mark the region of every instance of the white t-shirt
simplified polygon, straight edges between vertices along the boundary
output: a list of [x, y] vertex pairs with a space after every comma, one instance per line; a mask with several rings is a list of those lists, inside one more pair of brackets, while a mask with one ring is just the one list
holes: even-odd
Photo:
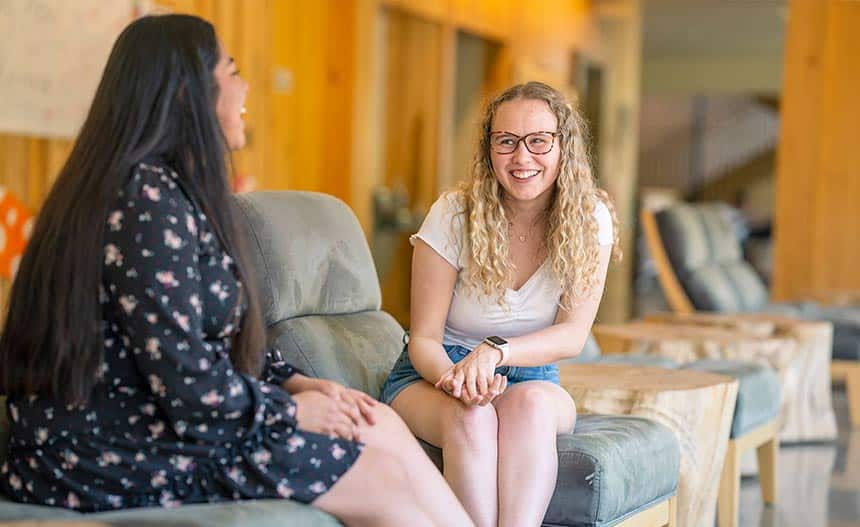
[[[504, 308], [492, 297], [487, 297], [469, 289], [463, 282], [463, 266], [467, 253], [464, 247], [466, 216], [460, 213], [464, 207], [456, 195], [447, 192], [433, 204], [418, 232], [409, 238], [413, 247], [417, 239], [421, 239], [456, 269], [458, 273], [444, 331], [443, 345], [460, 345], [472, 350], [487, 336], [497, 335], [506, 338], [527, 334], [549, 327], [555, 319], [562, 291], [560, 284], [552, 275], [548, 260], [544, 262], [519, 290], [507, 289], [504, 296], [509, 309]], [[596, 206], [594, 214], [598, 224], [598, 241], [600, 245], [612, 244], [613, 238], [613, 227], [610, 213], [605, 204], [601, 202]]]

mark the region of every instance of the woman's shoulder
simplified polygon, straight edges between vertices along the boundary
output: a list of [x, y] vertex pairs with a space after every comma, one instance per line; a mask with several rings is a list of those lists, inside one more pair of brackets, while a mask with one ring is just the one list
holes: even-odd
[[130, 171], [118, 193], [118, 199], [127, 205], [140, 202], [141, 199], [152, 207], [159, 208], [168, 205], [172, 208], [187, 206], [193, 208], [193, 203], [182, 190], [178, 174], [171, 166], [164, 162], [147, 160], [136, 163]]
[[434, 207], [438, 205], [450, 214], [460, 214], [466, 211], [466, 202], [465, 198], [460, 191], [450, 190], [442, 193], [434, 204]]
[[457, 228], [461, 227], [464, 219], [463, 214], [465, 211], [465, 200], [458, 192], [452, 191], [446, 191], [433, 203], [425, 218], [425, 226], [434, 225], [453, 227]]
[[144, 188], [157, 188], [170, 191], [179, 190], [178, 179], [179, 178], [177, 172], [165, 162], [156, 160], [154, 161], [149, 160], [139, 162], [134, 165], [126, 182], [124, 190], [133, 190], [138, 192], [142, 192]]
[[609, 208], [611, 205], [601, 198], [597, 198], [593, 214], [596, 219], [600, 222], [608, 218], [611, 222], [611, 214]]
[[599, 196], [596, 199], [593, 215], [598, 227], [598, 243], [601, 245], [611, 244], [614, 238], [612, 212], [609, 210], [612, 205], [608, 198]]

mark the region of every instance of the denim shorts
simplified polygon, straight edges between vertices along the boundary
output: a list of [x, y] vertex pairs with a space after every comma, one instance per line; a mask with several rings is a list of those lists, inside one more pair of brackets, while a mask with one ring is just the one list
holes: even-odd
[[[404, 348], [383, 386], [380, 400], [386, 404], [390, 404], [401, 391], [410, 385], [423, 379], [413, 366], [409, 358], [406, 345]], [[528, 367], [506, 366], [496, 368], [495, 372], [507, 377], [509, 386], [517, 383], [536, 380], [547, 381], [556, 384], [560, 384], [557, 364], [549, 364], [544, 366]], [[472, 350], [458, 345], [445, 345], [444, 349], [453, 363], [457, 363], [464, 359]]]

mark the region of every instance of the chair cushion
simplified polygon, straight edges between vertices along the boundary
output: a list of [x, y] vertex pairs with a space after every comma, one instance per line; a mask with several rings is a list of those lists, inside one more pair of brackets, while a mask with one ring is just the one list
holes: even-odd
[[768, 293], [760, 278], [749, 264], [744, 261], [708, 265], [687, 272], [682, 282], [691, 300], [698, 310], [724, 312], [755, 311], [761, 308], [768, 301]]
[[655, 355], [640, 353], [632, 353], [603, 355], [598, 343], [592, 334], [590, 334], [580, 354], [573, 358], [559, 361], [559, 363], [595, 363], [628, 364], [646, 366], [662, 367], [673, 369], [677, 367], [676, 362], [671, 359]]
[[691, 301], [698, 310], [715, 311], [749, 311], [759, 309], [767, 303], [768, 295], [766, 287], [750, 265], [742, 257], [742, 251], [729, 219], [728, 207], [722, 203], [696, 205], [682, 204], [661, 211], [656, 214], [657, 225], [668, 256], [676, 273]]
[[292, 191], [271, 191], [235, 195], [232, 199], [239, 225], [240, 238], [249, 251], [265, 319], [268, 325], [289, 318], [307, 315], [339, 314], [379, 309], [381, 302], [379, 283], [367, 243], [358, 221], [347, 205], [332, 196], [316, 193]]
[[707, 359], [685, 364], [682, 368], [728, 375], [739, 380], [738, 394], [733, 419], [730, 437], [736, 438], [770, 421], [779, 415], [781, 400], [779, 378], [773, 370], [765, 366], [754, 363], [713, 359]]
[[842, 360], [860, 360], [860, 306], [826, 306], [813, 302], [799, 302], [795, 303], [778, 303], [768, 304], [765, 309], [767, 312], [794, 316], [812, 320], [826, 321], [833, 323], [833, 335], [832, 358]]
[[[557, 441], [559, 464], [557, 485], [544, 520], [544, 526], [568, 526], [603, 527], [611, 526], [673, 494], [677, 488], [680, 466], [680, 452], [676, 436], [666, 427], [648, 419], [626, 416], [580, 415], [573, 434], [559, 435]], [[442, 464], [441, 450], [423, 442], [423, 447], [441, 470]]]
[[286, 361], [311, 376], [330, 379], [363, 391], [375, 398], [379, 397], [382, 386], [402, 349], [404, 332], [400, 325], [387, 313], [380, 311], [368, 311], [345, 315], [307, 316], [282, 321], [269, 327], [269, 341], [283, 352]]
[[22, 520], [71, 520], [101, 522], [118, 527], [127, 526], [140, 527], [146, 525], [154, 526], [158, 525], [192, 527], [245, 527], [251, 525], [255, 527], [280, 527], [286, 525], [298, 525], [312, 527], [336, 527], [341, 525], [335, 518], [313, 507], [289, 500], [253, 500], [227, 503], [186, 505], [179, 508], [169, 509], [157, 507], [129, 509], [104, 513], [82, 514], [62, 508], [22, 504], [9, 501], [0, 494], [0, 522]]
[[832, 357], [838, 360], [849, 360], [860, 361], [860, 334], [856, 328], [851, 328], [839, 327], [839, 324], [834, 326], [833, 346]]

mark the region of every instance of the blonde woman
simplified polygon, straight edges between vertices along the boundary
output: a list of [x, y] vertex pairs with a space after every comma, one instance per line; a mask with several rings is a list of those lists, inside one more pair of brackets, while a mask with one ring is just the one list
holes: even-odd
[[385, 384], [382, 399], [393, 406], [417, 436], [443, 450], [445, 477], [478, 526], [515, 526], [540, 525], [554, 490], [557, 473], [556, 434], [573, 430], [576, 417], [575, 402], [559, 384], [556, 362], [580, 353], [596, 315], [610, 258], [617, 249], [617, 226], [608, 197], [593, 181], [585, 144], [586, 131], [582, 119], [558, 91], [544, 84], [532, 82], [511, 87], [488, 105], [470, 178], [458, 190], [443, 195], [432, 207], [419, 232], [410, 239], [414, 245], [411, 302], [411, 339]]

